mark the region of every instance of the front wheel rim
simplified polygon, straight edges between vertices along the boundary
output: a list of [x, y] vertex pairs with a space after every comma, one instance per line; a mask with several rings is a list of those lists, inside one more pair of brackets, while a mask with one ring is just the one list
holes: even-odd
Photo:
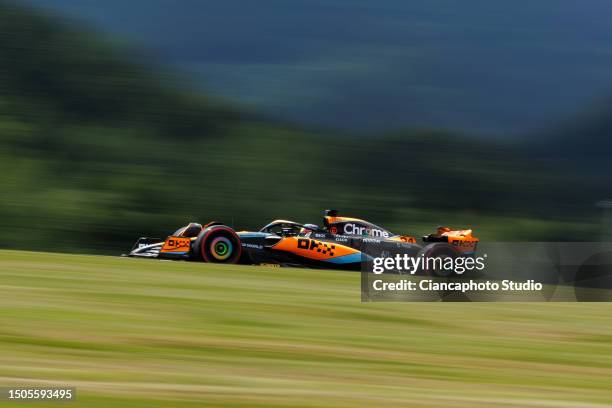
[[210, 246], [209, 246], [211, 254], [216, 260], [221, 261], [228, 260], [226, 259], [230, 258], [233, 252], [233, 244], [228, 238], [224, 237], [217, 237], [211, 241]]

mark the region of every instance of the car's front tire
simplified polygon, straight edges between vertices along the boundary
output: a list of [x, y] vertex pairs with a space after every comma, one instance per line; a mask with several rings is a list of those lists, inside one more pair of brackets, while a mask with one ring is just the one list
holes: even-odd
[[206, 262], [215, 263], [226, 263], [233, 264], [238, 263], [241, 257], [242, 251], [241, 243], [240, 239], [232, 228], [222, 225], [214, 225], [203, 230], [194, 242], [192, 247], [192, 251], [196, 259]]

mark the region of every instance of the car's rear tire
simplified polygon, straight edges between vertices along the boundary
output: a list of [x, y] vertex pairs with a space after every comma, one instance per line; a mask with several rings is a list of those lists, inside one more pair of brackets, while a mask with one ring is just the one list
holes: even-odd
[[[455, 247], [447, 243], [433, 243], [426, 246], [420, 250], [418, 256], [423, 256], [423, 260], [430, 258], [441, 258], [443, 263], [450, 258], [455, 259], [461, 256]], [[440, 281], [452, 281], [459, 276], [454, 270], [449, 270], [436, 267], [428, 270], [424, 270], [424, 274], [434, 277], [441, 278]], [[468, 302], [472, 300], [464, 293], [455, 291], [439, 290], [437, 295], [441, 301], [457, 301]], [[432, 263], [436, 266], [439, 266], [435, 263]]]
[[234, 264], [239, 262], [242, 254], [241, 240], [232, 228], [222, 225], [214, 225], [203, 230], [194, 242], [192, 250], [196, 258], [204, 262], [217, 263], [227, 263]]
[[[447, 258], [456, 259], [459, 255], [458, 251], [451, 245], [446, 243], [433, 243], [426, 246], [420, 250], [417, 256], [421, 257], [422, 256], [424, 260], [428, 258], [440, 258], [443, 260]], [[453, 270], [446, 270], [443, 268], [434, 268], [428, 269], [423, 268], [424, 273], [431, 276], [442, 277], [448, 277], [456, 275]], [[432, 262], [435, 267], [437, 264]]]

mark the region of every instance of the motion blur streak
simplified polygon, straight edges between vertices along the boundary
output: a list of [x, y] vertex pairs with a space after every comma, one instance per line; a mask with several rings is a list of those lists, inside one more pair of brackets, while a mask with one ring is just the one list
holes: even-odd
[[[277, 217], [319, 224], [323, 208], [337, 208], [384, 225], [392, 231], [418, 236], [429, 233], [432, 225], [471, 226], [482, 241], [595, 241], [603, 230], [595, 203], [611, 196], [612, 121], [606, 105], [522, 138], [505, 138], [506, 128], [475, 136], [437, 123], [424, 130], [415, 125], [392, 133], [374, 129], [354, 135], [273, 120], [258, 105], [245, 108], [197, 91], [203, 84], [187, 81], [141, 48], [93, 30], [88, 23], [0, 0], [0, 244], [1, 248], [116, 254], [129, 247], [138, 235], [164, 237], [180, 224], [217, 220], [242, 229], [254, 229]], [[327, 271], [260, 268], [10, 251], [0, 251], [0, 384], [5, 385], [63, 385], [77, 387], [77, 407], [197, 407], [396, 407], [400, 405], [426, 407], [599, 407], [612, 405], [610, 390], [612, 348], [609, 304], [360, 304], [357, 274]], [[420, 116], [418, 99], [391, 76], [393, 90], [367, 92], [392, 101], [368, 100], [368, 107], [395, 116]], [[434, 95], [456, 95], [453, 77], [435, 84]], [[222, 32], [234, 43], [244, 44], [231, 25], [222, 21]], [[209, 48], [217, 46], [215, 35], [198, 39]], [[454, 59], [473, 65], [471, 58], [456, 51]], [[325, 31], [310, 46], [327, 42]], [[271, 92], [286, 91], [273, 80]], [[248, 4], [261, 14], [260, 1]], [[364, 43], [368, 30], [358, 27]], [[524, 104], [525, 100], [507, 100], [507, 104]], [[344, 77], [331, 75], [343, 87]], [[430, 34], [439, 31], [427, 23]]]
[[77, 406], [181, 407], [328, 407], [521, 407], [598, 408], [612, 405], [609, 382], [612, 371], [612, 329], [608, 323], [611, 304], [521, 304], [359, 303], [359, 285], [355, 274], [345, 272], [161, 262], [118, 258], [1, 251], [0, 256], [0, 281], [5, 289], [0, 300], [0, 347], [0, 380], [5, 385], [64, 384], [77, 387]]
[[425, 130], [356, 137], [325, 132], [306, 131], [293, 126], [266, 121], [190, 91], [172, 79], [172, 75], [128, 48], [115, 45], [86, 31], [83, 27], [31, 9], [0, 3], [0, 181], [2, 188], [0, 239], [5, 247], [73, 251], [114, 251], [127, 246], [138, 233], [163, 236], [172, 228], [190, 221], [218, 220], [244, 228], [252, 228], [274, 217], [292, 218], [304, 222], [319, 222], [321, 209], [332, 206], [376, 220], [394, 230], [420, 234], [435, 223], [474, 225], [484, 239], [554, 240], [558, 239], [591, 240], [600, 218], [592, 203], [612, 193], [605, 175], [609, 172], [607, 123], [594, 116], [586, 124], [531, 141], [516, 142]]

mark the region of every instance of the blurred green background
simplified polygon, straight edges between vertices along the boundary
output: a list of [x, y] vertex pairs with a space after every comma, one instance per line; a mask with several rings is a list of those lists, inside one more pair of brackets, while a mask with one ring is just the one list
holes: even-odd
[[[383, 126], [378, 130], [328, 130], [302, 121], [297, 124], [258, 111], [252, 105], [235, 103], [217, 93], [203, 93], [195, 78], [186, 82], [184, 75], [138, 48], [89, 28], [85, 20], [67, 20], [60, 15], [2, 1], [0, 5], [0, 213], [2, 247], [83, 252], [112, 253], [127, 249], [138, 235], [163, 236], [189, 221], [220, 220], [241, 229], [258, 228], [275, 217], [319, 224], [324, 208], [338, 208], [348, 215], [362, 216], [399, 233], [422, 235], [441, 224], [473, 228], [485, 240], [591, 240], [599, 238], [600, 216], [593, 203], [612, 194], [609, 180], [612, 121], [604, 108], [590, 109], [545, 130], [523, 132], [523, 136], [501, 137], [499, 133], [470, 133], [460, 126], [456, 131], [405, 125], [405, 131]], [[201, 43], [209, 46], [216, 39], [202, 38]], [[409, 116], [410, 107], [397, 106]]]
[[[441, 224], [472, 228], [482, 240], [598, 240], [602, 231], [601, 215], [594, 203], [611, 196], [612, 119], [605, 98], [612, 71], [609, 3], [593, 0], [588, 8], [573, 0], [513, 1], [289, 1], [33, 0], [29, 6], [0, 0], [0, 248], [117, 255], [143, 235], [162, 237], [189, 221], [219, 220], [239, 228], [258, 228], [275, 217], [319, 223], [325, 207], [367, 218], [398, 233], [422, 235]], [[0, 383], [11, 386], [64, 384], [77, 387], [77, 406], [175, 407], [179, 406], [250, 407], [597, 407], [610, 406], [610, 313], [607, 304], [359, 304], [359, 275], [344, 272], [244, 267], [4, 250], [0, 252]]]

